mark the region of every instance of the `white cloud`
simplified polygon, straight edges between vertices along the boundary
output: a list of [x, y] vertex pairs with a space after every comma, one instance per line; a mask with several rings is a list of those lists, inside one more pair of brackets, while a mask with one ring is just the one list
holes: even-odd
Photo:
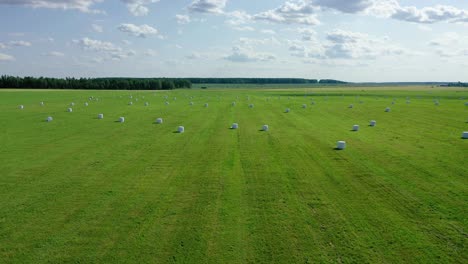
[[138, 26], [133, 24], [122, 24], [117, 28], [121, 31], [129, 34], [134, 36], [144, 38], [151, 35], [156, 35], [158, 34], [158, 30], [146, 24]]
[[146, 16], [149, 12], [147, 5], [159, 2], [159, 0], [120, 0], [125, 3], [126, 3], [128, 9], [131, 14], [135, 16]]
[[144, 53], [145, 56], [148, 56], [153, 57], [158, 55], [158, 52], [152, 49], [147, 49]]
[[98, 40], [94, 40], [86, 37], [79, 40], [73, 40], [73, 43], [77, 44], [79, 46], [84, 50], [88, 51], [103, 52], [121, 52], [122, 50], [121, 48], [110, 42], [105, 42]]
[[464, 22], [468, 22], [468, 10], [463, 10], [452, 6], [439, 5], [432, 7], [426, 7], [419, 9], [413, 6], [405, 7], [397, 7], [391, 17], [395, 19], [400, 20], [411, 22], [422, 23], [430, 24], [444, 21], [449, 23]]
[[30, 47], [32, 44], [30, 42], [24, 41], [11, 41], [10, 40], [9, 45], [14, 46]]
[[226, 4], [227, 0], [194, 0], [189, 6], [188, 8], [190, 12], [206, 13], [221, 14], [225, 12], [223, 10]]
[[0, 0], [0, 4], [13, 5], [17, 5], [29, 7], [34, 8], [47, 8], [54, 9], [73, 10], [77, 10], [82, 12], [91, 13], [105, 13], [99, 10], [91, 9], [92, 6], [103, 1], [104, 0]]
[[91, 26], [93, 31], [98, 33], [102, 33], [103, 31], [103, 27], [99, 25], [95, 24], [92, 24]]
[[267, 53], [260, 53], [248, 48], [239, 46], [233, 46], [232, 50], [230, 55], [224, 57], [225, 60], [228, 60], [234, 62], [252, 62], [263, 61], [261, 62], [272, 61], [276, 59], [276, 58], [273, 54]]
[[374, 60], [381, 57], [388, 56], [411, 55], [411, 52], [393, 43], [386, 37], [379, 38], [370, 36], [366, 34], [338, 29], [327, 33], [326, 41], [321, 43], [316, 38], [310, 39], [313, 41], [289, 41], [289, 49], [292, 56], [307, 58], [312, 58], [326, 60]]
[[52, 51], [50, 52], [49, 52], [45, 54], [46, 56], [57, 57], [64, 57], [65, 55], [64, 53], [56, 51]]
[[0, 43], [0, 49], [6, 49], [7, 47], [8, 46], [2, 43]]
[[255, 28], [248, 26], [233, 26], [232, 29], [239, 31], [255, 31]]
[[0, 61], [14, 61], [15, 59], [14, 57], [6, 54], [0, 53]]
[[195, 52], [194, 52], [189, 55], [185, 56], [185, 58], [192, 60], [200, 59], [202, 57], [199, 53]]
[[468, 36], [462, 35], [455, 32], [447, 32], [439, 37], [434, 39], [429, 42], [430, 47], [434, 48], [436, 54], [441, 57], [457, 57], [468, 56], [468, 49], [466, 48], [468, 45]]
[[314, 0], [313, 3], [314, 4], [321, 7], [326, 8], [334, 9], [340, 11], [344, 13], [355, 13], [363, 11], [368, 8], [372, 6], [374, 2], [373, 0]]
[[224, 13], [226, 17], [230, 18], [225, 22], [229, 25], [233, 26], [237, 26], [249, 23], [252, 19], [252, 16], [246, 13], [245, 11], [238, 10], [232, 12]]
[[261, 33], [266, 34], [275, 35], [276, 33], [274, 30], [266, 29], [262, 30], [260, 30]]
[[302, 1], [296, 2], [288, 1], [277, 8], [273, 9], [254, 15], [254, 20], [259, 20], [276, 23], [293, 24], [318, 25], [320, 23], [316, 16], [316, 12], [318, 11], [318, 7], [313, 5], [311, 2]]
[[189, 16], [187, 15], [183, 15], [177, 14], [176, 17], [177, 23], [180, 24], [186, 24], [190, 23], [191, 20]]

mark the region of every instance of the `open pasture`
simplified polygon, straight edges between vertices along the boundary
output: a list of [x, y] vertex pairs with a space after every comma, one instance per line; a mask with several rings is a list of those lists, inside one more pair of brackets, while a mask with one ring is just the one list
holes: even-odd
[[[467, 263], [468, 193], [468, 139], [462, 139], [462, 131], [468, 131], [468, 90], [423, 87], [399, 89], [385, 88], [255, 89], [214, 89], [205, 90], [147, 91], [0, 91], [0, 263], [9, 263], [349, 263]], [[337, 141], [347, 141], [345, 150], [335, 150]], [[184, 126], [184, 133], [178, 133], [178, 126]], [[230, 129], [234, 122], [238, 124], [238, 129]], [[262, 125], [268, 125], [268, 131], [262, 131]], [[353, 131], [353, 125], [359, 125], [359, 131]], [[371, 119], [376, 121], [376, 126], [370, 126]]]

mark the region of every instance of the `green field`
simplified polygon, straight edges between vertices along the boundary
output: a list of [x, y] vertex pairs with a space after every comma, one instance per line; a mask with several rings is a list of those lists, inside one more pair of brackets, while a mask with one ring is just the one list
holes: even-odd
[[[468, 141], [461, 138], [463, 131], [468, 131], [468, 89], [448, 89], [424, 87], [334, 88], [266, 89], [216, 89], [211, 86], [205, 90], [196, 89], [165, 92], [139, 91], [0, 91], [0, 263], [468, 263]], [[347, 148], [341, 151], [335, 150], [337, 140], [346, 140]], [[185, 126], [185, 133], [175, 133], [179, 125]], [[271, 128], [268, 132], [259, 131], [265, 123]], [[71, 102], [75, 103], [72, 114], [66, 111]], [[239, 130], [229, 129], [233, 122], [239, 123]], [[164, 118], [164, 124], [154, 124], [157, 117]], [[377, 120], [377, 127], [369, 127], [369, 120]], [[361, 125], [358, 132], [350, 131], [354, 124]], [[120, 116], [125, 117], [125, 123], [116, 122]], [[104, 120], [96, 119], [99, 113], [104, 113]], [[49, 116], [54, 117], [52, 123], [44, 120]], [[91, 95], [100, 100], [88, 100]]]

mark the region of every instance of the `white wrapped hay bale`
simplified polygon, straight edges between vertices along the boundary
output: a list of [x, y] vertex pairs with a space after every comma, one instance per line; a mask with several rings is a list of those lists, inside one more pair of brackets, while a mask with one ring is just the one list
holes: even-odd
[[40, 102], [40, 105], [43, 106], [44, 106], [44, 102]]
[[125, 122], [125, 118], [123, 117], [119, 117], [119, 122], [121, 123]]
[[231, 127], [233, 129], [238, 129], [238, 123], [233, 123]]
[[391, 101], [393, 102], [390, 104], [395, 105], [395, 101]]
[[104, 117], [104, 115], [102, 114], [98, 114], [97, 118], [98, 116], [98, 119], [103, 119]]
[[133, 99], [133, 96], [131, 95], [128, 97], [131, 99]]
[[439, 105], [439, 101], [435, 101], [434, 104], [434, 105], [438, 106]]
[[286, 108], [285, 113], [289, 113], [290, 112], [290, 108]]
[[157, 124], [162, 124], [163, 123], [163, 119], [161, 118], [157, 118], [156, 121]]
[[50, 115], [49, 117], [47, 117], [46, 121], [49, 122], [53, 121], [53, 119]]
[[185, 131], [185, 130], [184, 126], [179, 126], [177, 131], [179, 132], [177, 133], [184, 133]]
[[353, 125], [353, 126], [352, 130], [355, 131], [359, 131], [359, 125]]
[[19, 105], [18, 108], [20, 109], [24, 109], [24, 106], [23, 105]]
[[70, 105], [70, 106], [74, 106], [75, 104], [73, 101]]
[[347, 107], [349, 108], [353, 108], [354, 106], [355, 105], [351, 104]]
[[135, 101], [138, 101], [138, 98], [136, 98]]
[[304, 104], [303, 103], [302, 108], [306, 109], [304, 108], [307, 108], [307, 106], [308, 105]]
[[269, 130], [269, 126], [267, 125], [263, 125], [262, 127], [262, 131], [268, 131]]
[[468, 139], [468, 131], [466, 131], [462, 133], [462, 138], [464, 139]]
[[236, 106], [236, 102], [232, 102], [231, 104], [232, 106]]
[[313, 101], [312, 100], [311, 105], [315, 105], [315, 101]]
[[68, 108], [67, 111], [69, 112], [73, 112], [73, 109], [72, 108]]
[[465, 102], [465, 106], [468, 106], [468, 102]]
[[374, 127], [375, 125], [376, 127], [376, 121], [375, 120], [371, 120], [370, 122], [370, 126]]
[[133, 102], [129, 102], [128, 105], [133, 105]]
[[208, 107], [208, 103], [206, 103], [205, 102], [204, 107]]
[[249, 104], [249, 108], [254, 108], [254, 104]]
[[192, 106], [195, 104], [192, 102], [191, 101], [189, 105]]
[[409, 99], [408, 101], [407, 99], [406, 104], [410, 104], [411, 103]]
[[86, 102], [84, 104], [84, 106], [88, 107], [86, 106], [90, 105]]
[[169, 105], [169, 102], [167, 101], [166, 100], [165, 105]]
[[390, 107], [387, 107], [385, 110], [385, 112], [390, 112], [391, 111]]
[[145, 104], [145, 106], [149, 106], [149, 102], [145, 102], [144, 106]]
[[345, 149], [346, 145], [346, 142], [344, 141], [338, 141], [337, 144], [337, 148], [335, 149], [341, 150]]

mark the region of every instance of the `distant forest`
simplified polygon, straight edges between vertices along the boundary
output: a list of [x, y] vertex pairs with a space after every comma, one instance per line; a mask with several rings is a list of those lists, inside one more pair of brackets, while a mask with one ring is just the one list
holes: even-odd
[[42, 77], [38, 78], [32, 77], [25, 77], [1, 76], [0, 81], [0, 88], [11, 88], [46, 89], [82, 89], [105, 90], [169, 90], [181, 88], [191, 88], [191, 82], [185, 79], [153, 78], [78, 78], [67, 78], [63, 79]]
[[347, 82], [344, 82], [335, 80], [327, 79], [318, 80], [316, 79], [289, 78], [186, 78], [193, 84], [343, 84]]
[[346, 82], [328, 79], [317, 80], [313, 79], [287, 78], [69, 78], [27, 77], [18, 77], [4, 75], [0, 77], [0, 88], [33, 89], [75, 89], [112, 90], [169, 90], [183, 88], [191, 88], [193, 84], [345, 84]]
[[452, 87], [468, 87], [468, 83], [456, 82], [458, 83], [451, 83], [447, 84], [447, 86]]

